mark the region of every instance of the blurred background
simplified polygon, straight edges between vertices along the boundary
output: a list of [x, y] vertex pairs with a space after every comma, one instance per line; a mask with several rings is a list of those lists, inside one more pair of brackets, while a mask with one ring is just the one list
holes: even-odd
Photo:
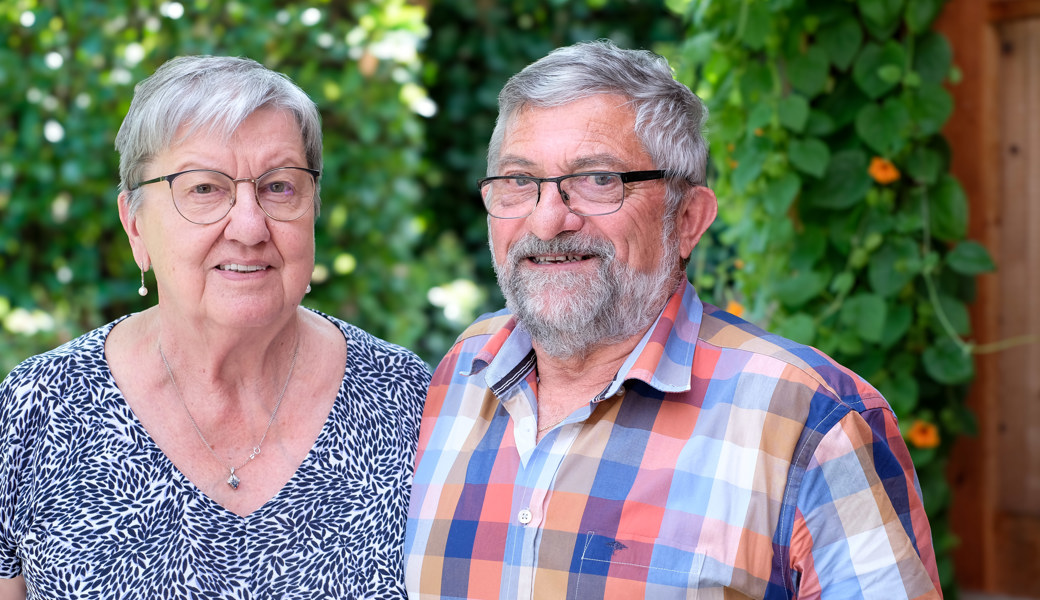
[[501, 306], [486, 244], [486, 222], [474, 182], [483, 175], [498, 90], [509, 76], [557, 46], [601, 37], [663, 54], [710, 108], [711, 180], [720, 201], [720, 217], [695, 252], [688, 274], [704, 298], [786, 336], [815, 345], [860, 373], [885, 393], [897, 413], [921, 480], [947, 598], [1040, 598], [1040, 320], [1035, 299], [1040, 293], [1040, 170], [1040, 4], [1035, 0], [497, 0], [125, 1], [0, 0], [0, 377], [22, 360], [153, 302], [138, 296], [139, 275], [117, 215], [118, 158], [112, 144], [137, 83], [170, 57], [186, 54], [245, 55], [289, 76], [316, 100], [323, 117], [325, 148], [313, 289], [304, 302], [414, 350], [433, 366], [472, 318]]

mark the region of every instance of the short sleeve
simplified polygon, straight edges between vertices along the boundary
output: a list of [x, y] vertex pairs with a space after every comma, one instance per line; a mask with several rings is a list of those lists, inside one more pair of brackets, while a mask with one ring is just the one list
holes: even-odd
[[11, 578], [22, 574], [21, 564], [17, 556], [17, 534], [15, 530], [17, 502], [22, 480], [22, 469], [25, 437], [24, 424], [26, 419], [22, 406], [25, 396], [25, 384], [19, 385], [19, 378], [17, 368], [0, 385], [0, 578]]
[[791, 566], [799, 575], [799, 598], [825, 597], [894, 599], [941, 598], [931, 537], [915, 472], [891, 411], [881, 408], [848, 413], [822, 437], [806, 469], [800, 490], [791, 544]]

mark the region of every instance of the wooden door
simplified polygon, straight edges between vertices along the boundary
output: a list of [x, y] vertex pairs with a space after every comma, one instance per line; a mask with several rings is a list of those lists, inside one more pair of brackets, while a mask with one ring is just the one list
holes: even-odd
[[979, 343], [1006, 342], [1009, 348], [977, 356], [978, 374], [971, 391], [970, 403], [979, 421], [979, 436], [959, 442], [951, 461], [950, 477], [954, 495], [952, 518], [960, 543], [954, 558], [958, 581], [962, 589], [1040, 599], [1040, 341], [1040, 209], [1040, 0], [954, 0], [948, 3], [938, 25], [953, 45], [954, 61], [964, 74], [961, 82], [952, 88], [956, 109], [945, 131], [953, 150], [953, 171], [967, 191], [971, 207], [972, 237], [987, 246], [997, 263], [998, 272], [978, 278], [978, 299], [973, 308], [974, 336]]

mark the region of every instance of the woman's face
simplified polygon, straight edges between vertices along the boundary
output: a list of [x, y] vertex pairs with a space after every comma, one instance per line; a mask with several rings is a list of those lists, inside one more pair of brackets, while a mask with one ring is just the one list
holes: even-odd
[[[218, 326], [259, 327], [279, 322], [292, 314], [305, 293], [314, 265], [314, 207], [297, 220], [284, 222], [270, 219], [256, 202], [254, 184], [246, 181], [236, 184], [236, 202], [224, 219], [208, 225], [193, 224], [180, 215], [173, 204], [169, 183], [163, 182], [142, 186], [143, 199], [134, 216], [128, 215], [122, 197], [119, 212], [139, 264], [154, 268], [160, 306], [195, 327]], [[255, 178], [276, 167], [307, 167], [302, 137], [292, 113], [284, 110], [260, 109], [244, 120], [228, 142], [204, 126], [188, 139], [158, 154], [145, 171], [145, 180], [192, 169], [212, 169], [236, 178]]]

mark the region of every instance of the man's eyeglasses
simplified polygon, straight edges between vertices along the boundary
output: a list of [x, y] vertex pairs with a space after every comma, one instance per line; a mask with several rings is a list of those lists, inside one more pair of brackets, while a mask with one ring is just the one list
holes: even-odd
[[478, 184], [487, 211], [493, 218], [510, 219], [526, 217], [534, 211], [540, 199], [541, 183], [554, 182], [563, 201], [570, 211], [581, 216], [596, 216], [614, 213], [620, 209], [625, 198], [625, 183], [663, 179], [666, 171], [658, 170], [623, 172], [584, 172], [548, 178], [525, 176], [494, 176], [481, 179]]
[[238, 182], [250, 182], [254, 184], [256, 201], [267, 216], [277, 221], [291, 221], [302, 217], [313, 205], [319, 171], [300, 167], [281, 167], [270, 170], [255, 178], [244, 178], [234, 179], [220, 171], [195, 169], [171, 174], [144, 181], [128, 189], [135, 190], [145, 185], [165, 181], [169, 183], [175, 208], [185, 219], [193, 223], [203, 225], [215, 223], [228, 214], [235, 203]]

